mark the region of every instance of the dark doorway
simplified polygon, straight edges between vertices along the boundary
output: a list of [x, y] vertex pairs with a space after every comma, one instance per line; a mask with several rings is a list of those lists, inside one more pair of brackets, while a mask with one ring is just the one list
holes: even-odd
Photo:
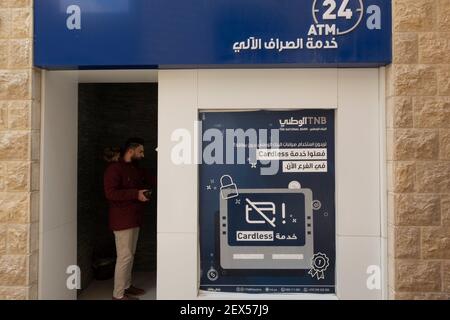
[[[108, 147], [121, 147], [128, 137], [142, 137], [145, 141], [145, 158], [142, 165], [156, 176], [157, 170], [157, 154], [155, 150], [157, 146], [157, 95], [158, 89], [156, 83], [92, 84], [79, 84], [78, 139], [78, 216], [77, 220], [78, 252], [78, 264], [81, 270], [81, 282], [82, 288], [79, 293], [79, 299], [111, 299], [113, 279], [110, 277], [112, 264], [115, 260], [115, 249], [114, 236], [108, 227], [108, 207], [103, 191], [103, 174], [108, 163], [103, 158], [104, 149]], [[135, 280], [140, 282], [148, 291], [155, 291], [156, 279], [156, 196], [154, 193], [145, 213], [144, 225], [140, 232], [135, 258], [133, 273]], [[146, 298], [152, 298], [152, 292]]]

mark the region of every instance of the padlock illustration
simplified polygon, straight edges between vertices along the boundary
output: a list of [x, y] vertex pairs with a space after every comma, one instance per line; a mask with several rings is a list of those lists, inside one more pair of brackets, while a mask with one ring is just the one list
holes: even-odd
[[229, 175], [223, 175], [220, 179], [221, 188], [220, 186], [220, 192], [222, 199], [226, 200], [237, 197], [239, 194], [236, 184], [233, 181], [232, 177]]

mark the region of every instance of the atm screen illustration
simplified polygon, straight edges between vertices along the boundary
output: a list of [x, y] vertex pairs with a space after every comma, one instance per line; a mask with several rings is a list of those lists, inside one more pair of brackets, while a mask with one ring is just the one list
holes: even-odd
[[220, 262], [222, 269], [294, 269], [309, 268], [314, 247], [313, 238], [312, 191], [308, 189], [240, 189], [237, 194], [234, 190], [225, 190], [220, 197], [220, 248], [221, 252]]

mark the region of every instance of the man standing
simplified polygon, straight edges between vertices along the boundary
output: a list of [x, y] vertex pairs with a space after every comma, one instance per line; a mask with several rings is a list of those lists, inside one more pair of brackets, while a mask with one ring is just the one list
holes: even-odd
[[145, 203], [149, 201], [147, 192], [153, 182], [144, 169], [139, 168], [138, 163], [144, 156], [144, 141], [139, 138], [131, 138], [126, 143], [123, 149], [122, 156], [119, 161], [111, 164], [106, 170], [104, 177], [104, 189], [106, 197], [109, 203], [109, 227], [114, 232], [117, 255], [115, 270], [113, 300], [138, 300], [137, 296], [145, 294], [145, 290], [134, 287], [131, 283], [131, 278], [135, 252], [139, 231], [143, 221], [143, 216]]

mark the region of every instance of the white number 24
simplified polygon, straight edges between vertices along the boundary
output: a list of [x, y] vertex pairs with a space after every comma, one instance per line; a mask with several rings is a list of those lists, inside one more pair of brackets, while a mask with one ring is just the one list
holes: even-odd
[[[336, 18], [336, 14], [334, 13], [337, 6], [335, 0], [326, 0], [323, 2], [323, 6], [328, 8], [323, 15], [323, 19], [326, 20], [335, 20]], [[343, 0], [339, 9], [337, 13], [337, 17], [344, 17], [348, 20], [351, 19], [353, 14], [351, 9], [347, 8], [349, 1], [350, 0]]]

